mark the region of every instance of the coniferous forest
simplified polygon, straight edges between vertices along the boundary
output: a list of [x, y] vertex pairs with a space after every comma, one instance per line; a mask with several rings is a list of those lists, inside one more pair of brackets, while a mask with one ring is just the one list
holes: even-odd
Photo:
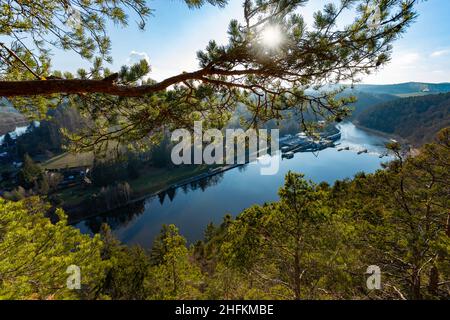
[[[0, 0], [0, 300], [353, 300], [448, 300], [450, 296], [450, 82], [448, 65], [450, 24], [445, 13], [450, 10], [449, 1], [391, 0], [153, 0]], [[267, 158], [274, 171], [263, 173]]]

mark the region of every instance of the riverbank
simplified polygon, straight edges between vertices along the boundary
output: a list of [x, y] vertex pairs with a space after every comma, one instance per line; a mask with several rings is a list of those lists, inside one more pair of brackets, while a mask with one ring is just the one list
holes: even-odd
[[[113, 208], [103, 209], [96, 209], [92, 212], [92, 204], [90, 207], [85, 204], [93, 203], [90, 197], [99, 191], [93, 190], [87, 193], [85, 189], [74, 195], [76, 199], [76, 203], [72, 203], [72, 206], [66, 206], [65, 209], [69, 215], [69, 222], [75, 224], [85, 219], [100, 215], [149, 199], [156, 197], [159, 195], [172, 192], [176, 189], [213, 176], [243, 165], [244, 164], [236, 164], [234, 165], [222, 165], [206, 166], [208, 165], [176, 167], [168, 169], [159, 169], [163, 172], [146, 172], [137, 179], [128, 182], [132, 190], [131, 197], [128, 201]], [[362, 128], [362, 130], [374, 133], [379, 136], [383, 136], [390, 139], [392, 137], [385, 134], [381, 135], [373, 130]], [[69, 199], [66, 194], [65, 199]], [[82, 205], [83, 199], [85, 205]], [[82, 201], [79, 197], [83, 197]], [[87, 211], [90, 211], [87, 215]]]
[[[69, 223], [73, 224], [90, 217], [107, 213], [133, 204], [146, 199], [153, 198], [159, 195], [213, 176], [220, 174], [224, 172], [247, 164], [249, 161], [243, 164], [238, 164], [189, 166], [192, 170], [187, 172], [186, 176], [181, 176], [172, 174], [179, 169], [179, 167], [171, 168], [169, 177], [156, 176], [153, 174], [150, 176], [143, 176], [138, 179], [141, 183], [134, 180], [127, 181], [130, 186], [132, 191], [131, 195], [131, 199], [119, 205], [112, 208], [102, 209], [97, 209], [86, 217], [85, 213], [86, 209], [86, 203], [95, 201], [92, 197], [96, 193], [84, 190], [76, 195], [81, 198], [73, 197], [74, 203], [70, 206], [64, 207], [69, 216]], [[149, 180], [158, 181], [162, 182], [163, 187], [159, 188], [148, 186]], [[256, 152], [256, 154], [248, 155], [248, 159], [255, 157], [262, 152], [266, 152], [270, 149], [267, 147]], [[332, 146], [330, 145], [316, 145], [316, 152]], [[334, 135], [341, 134], [336, 127], [333, 132], [328, 132]], [[300, 150], [296, 152], [310, 152], [315, 150], [311, 149]], [[70, 199], [66, 194], [62, 197], [67, 200]], [[71, 193], [75, 192], [72, 188]], [[299, 145], [294, 147], [298, 149]]]
[[[241, 166], [245, 164], [233, 164], [231, 165], [221, 165], [223, 166], [211, 165], [208, 166], [204, 165], [191, 167], [183, 174], [175, 171], [183, 170], [183, 168], [174, 168], [171, 172], [165, 179], [159, 175], [152, 174], [151, 178], [156, 179], [163, 182], [157, 184], [149, 185], [144, 183], [151, 177], [143, 175], [136, 180], [128, 181], [133, 191], [132, 198], [127, 202], [113, 208], [96, 210], [86, 215], [85, 213], [86, 209], [82, 204], [83, 199], [77, 204], [70, 207], [66, 207], [64, 208], [69, 217], [69, 224], [75, 224], [85, 219], [93, 217], [134, 204], [147, 199], [156, 197], [161, 194], [199, 181]], [[157, 187], [160, 185], [164, 185], [164, 187]], [[140, 186], [141, 182], [145, 185]]]
[[[141, 199], [160, 192], [169, 188], [174, 184], [184, 179], [192, 178], [209, 170], [206, 166], [184, 166], [173, 168], [161, 168], [149, 167], [143, 170], [138, 178], [127, 181], [132, 190], [132, 200], [123, 205], [138, 201]], [[101, 188], [83, 185], [67, 189], [54, 194], [64, 200], [63, 209], [69, 214], [69, 218], [79, 214], [87, 209], [82, 205], [88, 203], [89, 199], [99, 192]], [[110, 210], [103, 210], [95, 209], [95, 214], [101, 214]]]
[[407, 140], [402, 137], [395, 134], [392, 134], [384, 132], [374, 129], [366, 127], [360, 124], [356, 121], [352, 122], [351, 123], [357, 128], [372, 134], [383, 137], [390, 140], [393, 139], [397, 140], [397, 141], [403, 145], [408, 145], [410, 144]]
[[394, 139], [400, 143], [403, 147], [404, 148], [408, 150], [407, 153], [408, 156], [417, 156], [419, 153], [419, 148], [415, 147], [406, 139], [402, 137], [395, 134], [390, 134], [380, 131], [363, 126], [357, 123], [351, 123], [354, 125], [359, 129], [365, 131], [369, 133], [383, 137], [390, 140]]

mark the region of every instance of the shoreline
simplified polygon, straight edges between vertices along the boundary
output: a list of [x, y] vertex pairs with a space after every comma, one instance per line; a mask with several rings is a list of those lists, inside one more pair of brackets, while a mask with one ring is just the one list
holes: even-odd
[[405, 145], [409, 145], [409, 142], [404, 138], [395, 134], [392, 134], [381, 131], [374, 129], [366, 127], [362, 125], [355, 121], [356, 122], [351, 122], [354, 126], [361, 130], [366, 131], [375, 135], [376, 135], [389, 139], [394, 139], [398, 141], [400, 143]]
[[[64, 209], [68, 217], [69, 224], [73, 225], [87, 219], [102, 215], [136, 203], [147, 199], [151, 199], [155, 197], [164, 192], [168, 192], [170, 190], [175, 190], [179, 188], [194, 182], [220, 174], [235, 168], [243, 166], [252, 162], [253, 161], [247, 161], [242, 164], [223, 164], [219, 166], [215, 167], [209, 169], [205, 172], [177, 181], [166, 187], [153, 192], [150, 192], [143, 195], [139, 195], [135, 198], [128, 201], [127, 202], [113, 208], [102, 210], [97, 211], [89, 215], [78, 218], [72, 219], [69, 217], [84, 211], [83, 205], [76, 206], [72, 208], [69, 207]], [[265, 151], [266, 151], [270, 148], [266, 148]]]
[[191, 183], [199, 181], [203, 179], [211, 177], [218, 174], [223, 173], [232, 169], [248, 164], [247, 162], [243, 164], [239, 164], [225, 165], [221, 167], [217, 167], [211, 170], [201, 174], [181, 180], [155, 192], [153, 192], [143, 195], [141, 195], [133, 199], [131, 199], [125, 203], [116, 207], [104, 210], [97, 211], [90, 215], [85, 216], [81, 218], [74, 219], [70, 219], [70, 215], [77, 214], [77, 209], [84, 210], [78, 206], [71, 212], [70, 208], [64, 209], [68, 217], [70, 225], [76, 224], [84, 220], [105, 214], [136, 203], [142, 201], [156, 197], [160, 194], [168, 191], [173, 189], [177, 189]]
[[[69, 224], [73, 225], [94, 217], [100, 216], [108, 213], [148, 199], [152, 199], [163, 193], [173, 189], [177, 189], [189, 184], [230, 170], [248, 164], [249, 162], [242, 164], [235, 164], [223, 165], [218, 167], [212, 168], [205, 172], [177, 181], [162, 189], [142, 195], [139, 195], [135, 198], [131, 199], [125, 203], [110, 209], [100, 210], [88, 215], [70, 220], [70, 215], [76, 215], [85, 211], [81, 206], [78, 206], [71, 208], [64, 209], [69, 217]], [[367, 128], [356, 123], [350, 122], [357, 128], [368, 132], [375, 135], [381, 136], [388, 139], [397, 138], [395, 135], [390, 135], [373, 129]], [[398, 141], [402, 143], [404, 139]]]

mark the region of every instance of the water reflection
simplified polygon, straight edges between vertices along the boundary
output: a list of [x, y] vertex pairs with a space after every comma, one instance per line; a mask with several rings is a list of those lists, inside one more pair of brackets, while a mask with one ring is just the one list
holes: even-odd
[[[359, 172], [373, 172], [380, 168], [380, 163], [388, 159], [380, 159], [379, 155], [385, 152], [384, 147], [386, 139], [360, 130], [350, 123], [341, 125], [342, 138], [339, 142], [341, 146], [349, 146], [351, 150], [338, 152], [336, 148], [331, 148], [323, 150], [318, 153], [296, 153], [293, 159], [280, 159], [280, 171], [274, 176], [261, 176], [259, 163], [255, 162], [176, 188], [167, 191], [159, 195], [99, 217], [85, 220], [77, 225], [83, 232], [97, 232], [102, 221], [108, 223], [117, 237], [124, 243], [132, 244], [136, 243], [148, 248], [163, 224], [174, 224], [178, 226], [182, 234], [191, 242], [203, 237], [204, 228], [209, 222], [220, 223], [225, 213], [235, 215], [251, 205], [278, 200], [277, 190], [283, 185], [285, 175], [289, 170], [304, 173], [307, 178], [317, 182], [325, 181], [331, 184], [336, 180], [350, 177]], [[369, 153], [357, 155], [357, 151], [367, 149]], [[272, 157], [281, 157], [278, 153]]]
[[143, 201], [138, 201], [121, 208], [113, 210], [107, 213], [97, 216], [86, 219], [83, 224], [89, 229], [90, 233], [99, 233], [102, 223], [106, 223], [110, 226], [112, 230], [116, 229], [120, 227], [125, 227], [137, 216], [145, 212], [145, 200], [141, 200]]
[[167, 190], [160, 192], [157, 196], [161, 205], [163, 205], [167, 195], [168, 201], [172, 202], [175, 198], [177, 193], [182, 191], [185, 195], [186, 194], [191, 191], [199, 190], [204, 191], [209, 187], [214, 186], [220, 183], [223, 178], [223, 171], [213, 176], [209, 176], [196, 181], [191, 182], [183, 185], [177, 188], [171, 188]]

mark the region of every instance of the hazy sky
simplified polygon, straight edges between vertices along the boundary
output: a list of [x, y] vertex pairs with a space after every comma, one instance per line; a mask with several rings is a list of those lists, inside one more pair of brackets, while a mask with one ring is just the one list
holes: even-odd
[[[152, 67], [151, 77], [158, 80], [174, 75], [182, 71], [189, 71], [197, 69], [196, 52], [206, 46], [209, 40], [213, 39], [220, 43], [226, 43], [226, 32], [230, 19], [242, 19], [242, 0], [231, 0], [228, 6], [223, 9], [208, 6], [195, 10], [189, 10], [180, 0], [150, 0], [149, 4], [154, 10], [154, 14], [150, 19], [145, 31], [139, 31], [132, 20], [126, 30], [112, 25], [109, 29], [112, 42], [113, 70], [117, 70], [122, 64], [129, 64], [143, 58], [149, 59]], [[428, 0], [418, 6], [419, 17], [405, 35], [395, 43], [392, 62], [378, 73], [365, 78], [362, 82], [381, 84], [413, 81], [426, 82], [450, 82], [450, 0]], [[87, 66], [74, 55], [58, 55], [54, 57], [54, 69], [75, 71], [78, 66]], [[311, 0], [309, 5], [300, 9], [307, 23], [312, 21], [312, 13], [323, 6], [326, 0]], [[351, 17], [349, 13], [346, 18], [351, 22]]]

